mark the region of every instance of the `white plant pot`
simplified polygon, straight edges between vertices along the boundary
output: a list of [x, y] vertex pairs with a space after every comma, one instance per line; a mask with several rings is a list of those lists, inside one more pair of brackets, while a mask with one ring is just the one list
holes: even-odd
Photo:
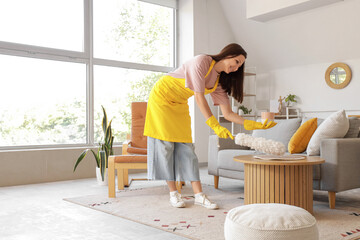
[[96, 174], [98, 185], [102, 185], [104, 186], [108, 185], [108, 169], [106, 168], [105, 170], [104, 181], [102, 181], [101, 172], [100, 173], [100, 168], [96, 167]]
[[243, 111], [244, 110], [239, 109], [238, 114], [239, 115], [245, 115]]

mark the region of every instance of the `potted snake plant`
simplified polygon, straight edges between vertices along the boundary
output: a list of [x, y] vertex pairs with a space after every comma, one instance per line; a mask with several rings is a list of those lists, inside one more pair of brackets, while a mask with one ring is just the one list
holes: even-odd
[[103, 111], [102, 128], [104, 136], [103, 141], [98, 143], [99, 145], [97, 152], [95, 152], [91, 149], [87, 149], [82, 152], [78, 158], [75, 164], [73, 171], [75, 171], [80, 162], [85, 158], [89, 150], [90, 151], [92, 152], [96, 162], [97, 167], [96, 169], [96, 173], [99, 186], [100, 185], [107, 185], [107, 179], [108, 157], [113, 154], [113, 144], [114, 138], [112, 134], [112, 130], [111, 125], [112, 119], [109, 123], [107, 117], [107, 115], [104, 106], [101, 106]]

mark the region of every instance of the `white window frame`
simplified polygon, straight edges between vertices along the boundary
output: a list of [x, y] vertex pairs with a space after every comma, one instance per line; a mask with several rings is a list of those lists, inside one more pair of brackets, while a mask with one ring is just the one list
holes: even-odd
[[169, 72], [174, 70], [177, 66], [177, 0], [137, 0], [167, 7], [173, 8], [174, 17], [173, 22], [174, 35], [173, 36], [173, 59], [174, 67], [169, 67], [147, 64], [129, 62], [98, 58], [94, 58], [93, 52], [93, 0], [83, 0], [84, 4], [84, 51], [82, 52], [57, 49], [24, 44], [0, 41], [0, 54], [5, 55], [52, 60], [76, 63], [81, 63], [86, 64], [86, 121], [87, 131], [86, 144], [62, 144], [40, 145], [5, 146], [0, 146], [0, 150], [9, 150], [53, 148], [63, 148], [92, 147], [97, 146], [94, 140], [94, 65], [114, 67], [141, 70], [160, 72]]

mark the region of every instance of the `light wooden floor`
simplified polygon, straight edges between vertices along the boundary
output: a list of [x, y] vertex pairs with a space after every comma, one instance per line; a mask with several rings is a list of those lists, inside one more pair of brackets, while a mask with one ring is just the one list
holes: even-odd
[[[71, 240], [106, 239], [112, 240], [117, 239], [135, 239], [148, 240], [153, 239], [160, 240], [165, 239], [180, 240], [187, 239], [167, 232], [130, 221], [108, 214], [64, 201], [63, 198], [68, 198], [87, 195], [102, 194], [107, 195], [107, 187], [97, 185], [95, 177], [94, 179], [85, 179], [79, 180], [27, 185], [0, 188], [0, 240], [43, 240], [67, 239]], [[237, 191], [243, 191], [243, 181], [220, 178], [219, 187], [226, 188]], [[200, 172], [202, 183], [213, 185], [213, 176], [207, 175], [207, 167], [201, 167]], [[135, 183], [137, 187], [150, 187], [166, 184], [161, 181], [151, 182], [144, 181]], [[140, 178], [147, 177], [145, 173], [132, 174], [134, 178]]]

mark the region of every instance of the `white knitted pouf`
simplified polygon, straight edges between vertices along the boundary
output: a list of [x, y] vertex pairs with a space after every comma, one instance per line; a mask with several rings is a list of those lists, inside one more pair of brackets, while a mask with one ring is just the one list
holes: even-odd
[[229, 211], [226, 217], [224, 229], [225, 239], [228, 240], [306, 240], [318, 240], [319, 236], [315, 218], [307, 211], [301, 208], [294, 206], [282, 204], [269, 203], [267, 204], [250, 204], [234, 208]]

